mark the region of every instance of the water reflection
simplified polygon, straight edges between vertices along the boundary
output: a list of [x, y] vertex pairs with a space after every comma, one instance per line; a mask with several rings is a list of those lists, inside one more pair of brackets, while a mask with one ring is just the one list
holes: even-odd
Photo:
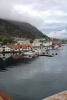
[[0, 71], [4, 71], [8, 68], [6, 67], [12, 67], [14, 64], [14, 66], [18, 66], [19, 63], [23, 63], [27, 64], [31, 62], [29, 61], [34, 59], [23, 58], [22, 53], [1, 53], [0, 56]]
[[4, 61], [13, 55], [10, 53], [0, 53], [0, 58], [4, 60]]
[[[12, 67], [14, 66], [12, 65], [17, 66], [22, 63], [28, 64], [32, 62], [29, 62], [34, 60], [29, 58], [24, 58], [23, 54], [21, 53], [0, 53], [0, 71], [4, 71], [8, 68], [6, 67]], [[49, 51], [50, 55], [52, 52], [55, 53], [55, 51], [53, 52], [54, 51]], [[36, 57], [35, 56], [35, 58], [36, 58]]]
[[[54, 94], [62, 91], [67, 90], [67, 76], [66, 78], [67, 74], [67, 46], [65, 46], [64, 45], [63, 50], [59, 50], [53, 51], [54, 53], [58, 53], [58, 55], [56, 55], [53, 57], [43, 57], [45, 56], [38, 57], [35, 59], [24, 59], [22, 58], [22, 54], [13, 54], [12, 53], [10, 57], [4, 60], [1, 57], [0, 59], [0, 63], [2, 71], [4, 71], [4, 69], [5, 69], [9, 70], [2, 73], [1, 71], [0, 74], [0, 89], [7, 93], [9, 95], [15, 100], [42, 100], [42, 99]], [[21, 56], [19, 57], [18, 55], [19, 55]]]

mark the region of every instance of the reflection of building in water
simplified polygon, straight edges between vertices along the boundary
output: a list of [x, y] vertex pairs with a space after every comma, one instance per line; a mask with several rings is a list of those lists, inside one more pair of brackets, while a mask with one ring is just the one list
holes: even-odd
[[4, 60], [12, 56], [12, 54], [10, 53], [0, 53], [0, 58], [2, 58]]
[[12, 66], [19, 62], [19, 59], [20, 59], [21, 62], [22, 60], [20, 58], [22, 57], [22, 54], [18, 53], [0, 53], [0, 71], [4, 71], [8, 68], [6, 67]]
[[0, 59], [0, 71], [3, 70], [5, 70], [6, 66], [5, 68], [5, 62], [1, 57]]
[[20, 59], [22, 56], [22, 54], [16, 53], [15, 54], [14, 53], [12, 57], [14, 58], [12, 59]]

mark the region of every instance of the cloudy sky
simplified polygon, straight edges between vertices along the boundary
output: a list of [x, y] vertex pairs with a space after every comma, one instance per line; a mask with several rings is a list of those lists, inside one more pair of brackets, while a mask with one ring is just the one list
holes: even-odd
[[62, 38], [67, 38], [67, 0], [0, 0], [0, 18], [4, 18], [9, 19], [25, 22], [27, 22], [35, 26], [45, 34], [46, 34], [51, 37]]

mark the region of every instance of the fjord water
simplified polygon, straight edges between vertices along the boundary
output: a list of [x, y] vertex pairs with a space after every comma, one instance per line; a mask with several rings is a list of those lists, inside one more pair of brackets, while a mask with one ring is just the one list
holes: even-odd
[[5, 92], [15, 100], [42, 100], [44, 98], [54, 94], [58, 92], [60, 92], [66, 90], [67, 90], [67, 47], [66, 45], [62, 47], [63, 49], [53, 51], [51, 52], [58, 53], [58, 55], [56, 55], [53, 57], [49, 57], [41, 56], [33, 59], [27, 60], [19, 59], [21, 60], [12, 60], [12, 58], [8, 59], [4, 61], [3, 60], [3, 65], [2, 67], [2, 62], [0, 59], [0, 69], [1, 67], [0, 76], [0, 90], [4, 91]]

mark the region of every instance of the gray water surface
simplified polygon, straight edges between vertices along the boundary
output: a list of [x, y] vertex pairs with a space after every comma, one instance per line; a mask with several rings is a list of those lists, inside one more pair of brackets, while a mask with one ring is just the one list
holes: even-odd
[[42, 99], [61, 91], [67, 90], [67, 46], [63, 46], [62, 48], [64, 49], [54, 51], [52, 52], [56, 52], [59, 54], [52, 57], [46, 57], [44, 56], [38, 57], [34, 59], [27, 61], [20, 60], [13, 63], [11, 62], [14, 62], [10, 59], [11, 64], [10, 66], [9, 61], [5, 62], [4, 67], [6, 63], [7, 65], [7, 66], [6, 70], [2, 71], [0, 71], [0, 89], [7, 93], [10, 96], [15, 100], [42, 100]]

